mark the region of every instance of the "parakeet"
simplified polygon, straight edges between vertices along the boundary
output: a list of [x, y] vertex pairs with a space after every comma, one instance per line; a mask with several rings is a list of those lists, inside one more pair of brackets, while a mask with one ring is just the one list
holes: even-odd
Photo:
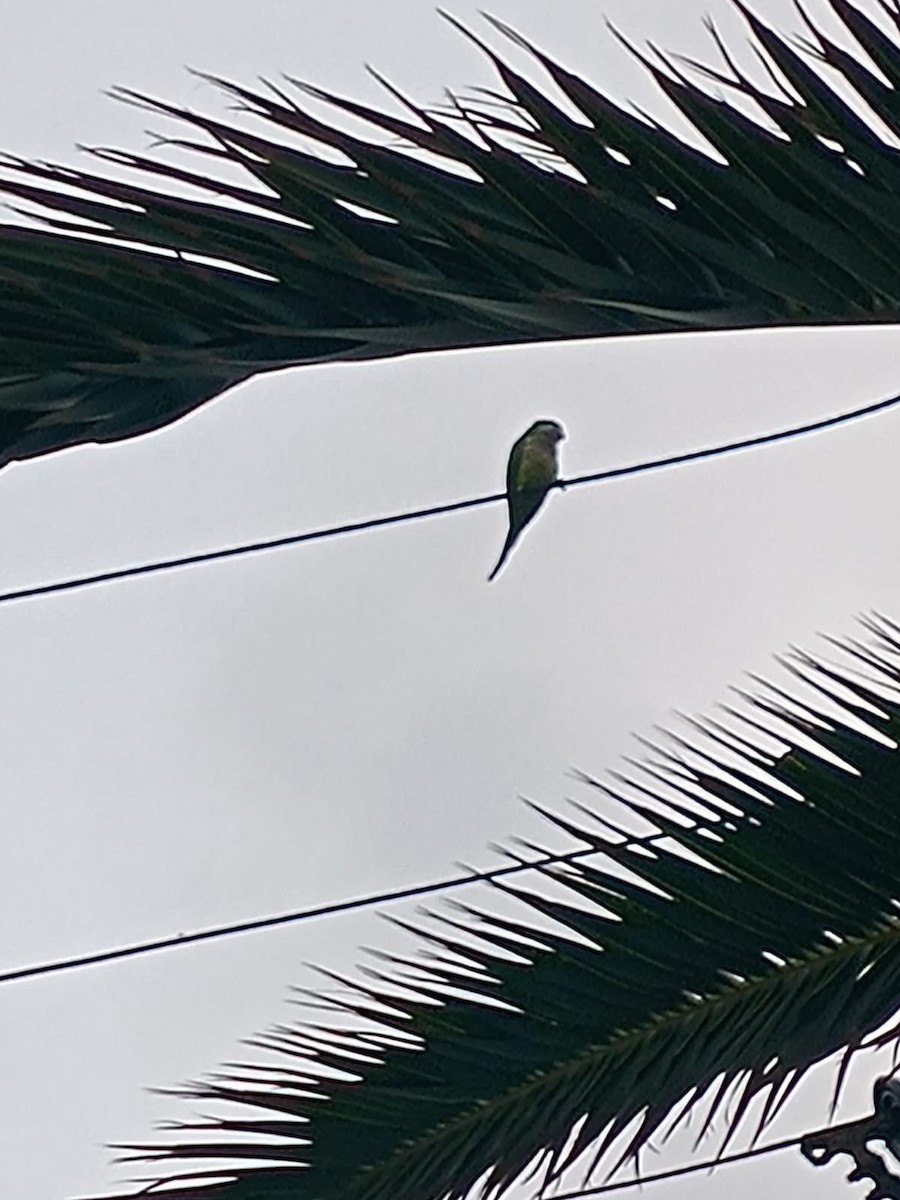
[[538, 420], [515, 443], [510, 454], [507, 471], [507, 497], [509, 513], [509, 532], [500, 556], [487, 580], [492, 581], [500, 570], [515, 542], [541, 506], [551, 485], [558, 478], [557, 443], [566, 437], [563, 427], [555, 420]]

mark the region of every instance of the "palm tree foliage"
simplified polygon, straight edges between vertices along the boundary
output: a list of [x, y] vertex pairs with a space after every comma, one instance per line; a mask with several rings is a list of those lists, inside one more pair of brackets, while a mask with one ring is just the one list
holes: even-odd
[[[82, 442], [113, 440], [166, 424], [244, 378], [294, 364], [366, 359], [435, 349], [547, 339], [794, 324], [896, 321], [900, 315], [900, 159], [817, 68], [832, 67], [895, 135], [900, 127], [900, 45], [846, 0], [828, 2], [888, 82], [819, 30], [807, 47], [796, 47], [742, 9], [772, 77], [764, 88], [744, 77], [726, 54], [722, 75], [709, 74], [730, 98], [714, 98], [671, 61], [645, 62], [663, 90], [717, 153], [696, 149], [645, 115], [632, 115], [534, 47], [525, 47], [581, 115], [574, 119], [487, 46], [506, 93], [502, 104], [493, 93], [454, 99], [447, 113], [428, 112], [390, 90], [406, 109], [402, 117], [304, 89], [374, 127], [370, 139], [349, 134], [303, 110], [299, 83], [253, 90], [217, 80], [267, 131], [256, 132], [122, 90], [122, 95], [187, 123], [192, 133], [177, 143], [201, 159], [196, 168], [122, 152], [97, 151], [103, 159], [146, 174], [147, 186], [84, 171], [9, 158], [2, 188], [46, 224], [0, 227], [0, 463]], [[210, 180], [216, 164], [243, 169], [246, 184]], [[896, 0], [884, 0], [884, 17], [900, 32]], [[772, 129], [740, 111], [749, 98]]]
[[551, 880], [507, 887], [505, 914], [458, 905], [430, 915], [418, 955], [381, 955], [389, 964], [317, 997], [333, 1017], [280, 1028], [253, 1043], [278, 1053], [281, 1062], [238, 1065], [183, 1094], [242, 1105], [244, 1114], [174, 1126], [185, 1140], [171, 1146], [130, 1148], [141, 1158], [183, 1160], [165, 1194], [173, 1200], [329, 1200], [419, 1200], [463, 1196], [478, 1180], [503, 1189], [530, 1166], [546, 1177], [571, 1165], [622, 1162], [694, 1111], [733, 1134], [753, 1101], [759, 1128], [771, 1120], [810, 1066], [846, 1046], [840, 1074], [859, 1047], [900, 1037], [900, 931], [897, 863], [900, 850], [900, 626], [880, 617], [866, 622], [875, 642], [845, 642], [843, 666], [795, 651], [790, 664], [812, 702], [771, 685], [738, 717], [693, 723], [694, 733], [600, 785], [594, 807], [577, 805], [575, 819], [547, 814], [587, 855], [543, 872]]

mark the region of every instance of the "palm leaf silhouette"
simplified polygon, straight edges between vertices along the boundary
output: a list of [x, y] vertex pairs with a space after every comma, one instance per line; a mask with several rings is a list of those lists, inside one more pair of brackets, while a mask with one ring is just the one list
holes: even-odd
[[[714, 98], [674, 60], [644, 63], [659, 85], [714, 150], [698, 151], [645, 115], [630, 113], [497, 22], [495, 26], [527, 50], [582, 116], [573, 119], [486, 45], [509, 101], [498, 107], [495, 96], [455, 97], [448, 113], [427, 112], [389, 87], [404, 115], [380, 111], [295, 83], [255, 90], [218, 80], [227, 93], [268, 128], [265, 135], [120, 88], [120, 95], [187, 124], [179, 144], [196, 163], [192, 167], [113, 150], [98, 150], [99, 159], [142, 172], [148, 183], [124, 182], [97, 173], [9, 158], [2, 187], [15, 204], [41, 216], [45, 227], [0, 226], [0, 463], [83, 442], [116, 440], [167, 424], [244, 378], [297, 364], [361, 360], [448, 348], [624, 334], [831, 323], [895, 322], [900, 314], [900, 163], [896, 152], [817, 69], [827, 63], [895, 136], [900, 126], [900, 46], [846, 0], [830, 0], [830, 6], [888, 82], [820, 30], [799, 50], [739, 5], [773, 78], [766, 89], [748, 80], [731, 61], [705, 74], [727, 97]], [[303, 110], [304, 94], [323, 99], [373, 126], [372, 139], [350, 135]], [[243, 170], [245, 184], [210, 179], [218, 163]], [[747, 117], [734, 103], [750, 98], [775, 129]], [[900, 31], [897, 6], [884, 3], [885, 17]]]
[[594, 787], [595, 804], [577, 807], [574, 819], [547, 813], [590, 857], [550, 871], [552, 891], [538, 881], [503, 888], [505, 913], [453, 904], [419, 928], [420, 954], [383, 956], [386, 964], [314, 997], [333, 1018], [278, 1028], [252, 1043], [277, 1053], [275, 1064], [242, 1064], [183, 1092], [193, 1099], [236, 1102], [245, 1115], [177, 1125], [181, 1138], [168, 1146], [130, 1148], [140, 1158], [165, 1161], [174, 1200], [358, 1197], [368, 1200], [422, 1200], [508, 1186], [530, 1168], [546, 1179], [579, 1162], [588, 1174], [629, 1158], [695, 1110], [705, 1115], [700, 1134], [717, 1125], [727, 1143], [756, 1097], [759, 1128], [769, 1123], [813, 1064], [844, 1048], [842, 1072], [859, 1047], [900, 1037], [900, 930], [896, 863], [900, 854], [900, 626], [880, 617], [866, 622], [874, 643], [846, 642], [842, 666], [795, 651], [791, 670], [808, 685], [800, 697], [770, 684], [739, 717], [695, 723], [696, 736], [674, 738], [649, 761]]

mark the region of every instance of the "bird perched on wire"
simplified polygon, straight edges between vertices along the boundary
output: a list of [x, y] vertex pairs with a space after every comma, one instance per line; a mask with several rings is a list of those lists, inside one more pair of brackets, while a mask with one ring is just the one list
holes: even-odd
[[526, 526], [533, 518], [543, 502], [550, 487], [558, 478], [557, 444], [567, 436], [562, 426], [554, 420], [538, 420], [515, 443], [510, 454], [507, 471], [507, 498], [509, 514], [509, 532], [500, 556], [487, 581], [493, 580], [500, 570], [513, 546]]

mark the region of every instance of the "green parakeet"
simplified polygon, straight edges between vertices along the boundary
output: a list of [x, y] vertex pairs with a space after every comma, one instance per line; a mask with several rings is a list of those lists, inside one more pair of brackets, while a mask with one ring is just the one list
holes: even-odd
[[526, 526], [534, 517], [544, 500], [550, 485], [558, 479], [557, 443], [566, 437], [563, 427], [554, 420], [538, 420], [515, 443], [510, 454], [507, 471], [507, 497], [509, 513], [509, 532], [500, 556], [487, 580], [492, 581], [500, 570], [514, 544]]

